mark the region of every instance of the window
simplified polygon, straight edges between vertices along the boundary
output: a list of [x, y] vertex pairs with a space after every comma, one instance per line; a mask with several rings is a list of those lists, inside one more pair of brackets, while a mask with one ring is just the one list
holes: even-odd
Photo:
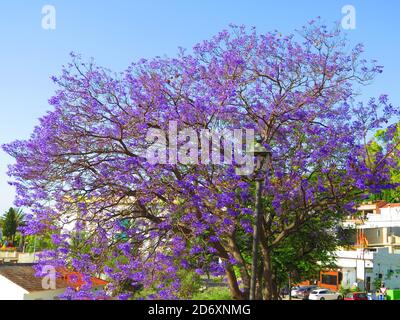
[[371, 277], [369, 276], [367, 276], [366, 281], [366, 290], [369, 291], [371, 290]]
[[322, 276], [322, 281], [320, 281], [324, 284], [333, 285], [337, 285], [338, 281], [337, 282], [338, 278], [336, 275], [332, 275], [324, 274]]

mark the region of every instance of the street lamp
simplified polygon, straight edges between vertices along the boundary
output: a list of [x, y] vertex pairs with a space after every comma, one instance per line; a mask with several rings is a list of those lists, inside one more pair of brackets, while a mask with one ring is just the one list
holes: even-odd
[[253, 147], [253, 150], [250, 151], [256, 159], [255, 181], [256, 183], [256, 218], [254, 226], [253, 238], [252, 255], [252, 268], [251, 272], [250, 295], [250, 300], [255, 300], [256, 298], [257, 272], [258, 258], [258, 250], [260, 239], [260, 234], [262, 218], [262, 183], [264, 179], [264, 175], [261, 172], [266, 161], [268, 167], [271, 160], [271, 152], [264, 147], [261, 143], [261, 137], [257, 137], [256, 142]]

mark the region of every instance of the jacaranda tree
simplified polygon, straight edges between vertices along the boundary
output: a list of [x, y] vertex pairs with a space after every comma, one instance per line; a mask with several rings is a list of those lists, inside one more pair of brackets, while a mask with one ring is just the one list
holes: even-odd
[[155, 291], [149, 298], [179, 298], [180, 279], [177, 275], [183, 268], [225, 276], [234, 299], [247, 299], [249, 294], [251, 259], [246, 258], [251, 240], [254, 211], [254, 176], [237, 174], [237, 163], [225, 164], [178, 162], [150, 163], [143, 152], [153, 143], [145, 137], [149, 129], [168, 131], [172, 123], [176, 123], [178, 131], [210, 129], [218, 133], [228, 129], [254, 129], [265, 147], [272, 151], [272, 162], [259, 174], [263, 175], [263, 211], [260, 254], [262, 262], [258, 282], [258, 297], [276, 299], [277, 291], [270, 255], [285, 239], [299, 230], [312, 217], [323, 219], [351, 214], [355, 203], [367, 195], [389, 187], [390, 169], [397, 165], [391, 158], [396, 145], [391, 145], [389, 129], [387, 150], [370, 156], [368, 146], [371, 133], [389, 126], [399, 114], [384, 95], [364, 103], [358, 102], [356, 94], [382, 70], [382, 66], [364, 59], [362, 44], [349, 49], [338, 27], [332, 30], [314, 21], [293, 35], [284, 36], [277, 32], [258, 34], [256, 30], [234, 26], [195, 46], [190, 53], [182, 49], [175, 58], [156, 58], [135, 63], [122, 73], [114, 74], [90, 62], [86, 63], [75, 54], [59, 76], [53, 78], [60, 88], [49, 101], [54, 109], [41, 118], [30, 139], [6, 144], [3, 149], [17, 160], [8, 170], [18, 194], [16, 204], [31, 209], [25, 234], [51, 233], [56, 249], [42, 252], [41, 264], [72, 268], [84, 274], [88, 282], [77, 292], [70, 290], [64, 294], [71, 298], [93, 298], [97, 293], [91, 292], [90, 275], [106, 274], [110, 281], [109, 290], [125, 298], [141, 286]]

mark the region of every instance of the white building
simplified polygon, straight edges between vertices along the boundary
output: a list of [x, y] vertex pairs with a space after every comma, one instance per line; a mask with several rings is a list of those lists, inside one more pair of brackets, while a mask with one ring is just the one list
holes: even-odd
[[336, 263], [340, 271], [341, 285], [347, 288], [357, 284], [361, 289], [374, 290], [374, 280], [379, 279], [384, 283], [387, 288], [394, 289], [400, 288], [400, 204], [395, 203], [389, 204], [383, 201], [379, 201], [375, 203], [369, 203], [361, 205], [357, 208], [359, 214], [354, 217], [349, 218], [343, 225], [356, 229], [356, 238], [354, 242], [354, 250], [341, 250], [336, 253], [337, 258]]
[[344, 224], [344, 226], [352, 227], [357, 229], [357, 234], [356, 245], [361, 245], [359, 238], [366, 239], [364, 245], [370, 248], [376, 248], [385, 247], [389, 248], [389, 252], [393, 252], [400, 253], [400, 204], [395, 203], [391, 204], [387, 204], [383, 202], [379, 202], [374, 204], [365, 204], [358, 207], [360, 214], [358, 217], [347, 220]]
[[15, 251], [0, 251], [0, 264], [3, 263], [11, 262], [20, 263], [33, 263], [38, 261], [38, 255], [34, 253], [23, 253]]
[[336, 252], [336, 263], [341, 273], [341, 286], [345, 288], [349, 288], [357, 284], [360, 289], [365, 289], [369, 291], [373, 291], [380, 288], [374, 288], [374, 283], [375, 279], [379, 279], [384, 283], [387, 288], [394, 289], [400, 289], [400, 254], [393, 253], [389, 253], [389, 248], [379, 248], [375, 249], [340, 250]]

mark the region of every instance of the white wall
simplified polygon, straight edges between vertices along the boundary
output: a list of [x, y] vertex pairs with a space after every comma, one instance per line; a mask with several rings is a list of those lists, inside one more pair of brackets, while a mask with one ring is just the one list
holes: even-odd
[[38, 261], [38, 254], [28, 253], [19, 253], [18, 256], [18, 263], [33, 263]]
[[26, 300], [54, 300], [66, 290], [64, 289], [60, 289], [56, 290], [45, 290], [34, 292], [28, 293], [24, 295], [23, 299]]
[[367, 217], [367, 221], [360, 227], [363, 228], [372, 228], [391, 227], [400, 226], [400, 208], [398, 207], [395, 207], [391, 208], [381, 208], [381, 213], [379, 214], [368, 214]]
[[18, 253], [15, 251], [0, 251], [0, 258], [10, 257], [14, 258], [18, 257]]
[[[390, 254], [387, 248], [378, 249], [378, 253], [374, 254], [374, 261], [373, 274], [374, 278], [378, 277], [379, 273], [382, 274], [382, 279], [384, 282], [386, 287], [392, 289], [400, 289], [400, 254]], [[390, 277], [389, 270], [393, 270], [393, 273]]]
[[34, 254], [35, 253], [19, 253], [15, 251], [0, 251], [0, 258], [13, 257], [18, 258], [18, 263], [33, 263], [38, 261], [38, 252]]
[[[380, 248], [375, 252], [369, 252], [365, 256], [365, 260], [361, 259], [359, 252], [353, 251], [344, 252], [340, 250], [337, 254], [338, 257], [336, 261], [338, 267], [342, 268], [342, 272], [343, 276], [342, 285], [346, 287], [352, 286], [354, 282], [361, 282], [361, 287], [363, 286], [364, 274], [364, 262], [366, 268], [367, 268], [373, 271], [365, 273], [365, 279], [370, 276], [371, 280], [371, 290], [376, 290], [373, 285], [374, 279], [378, 278], [380, 273], [382, 275], [382, 279], [388, 289], [400, 289], [400, 254], [395, 254], [389, 253], [389, 248]], [[394, 271], [390, 276], [389, 270]], [[367, 257], [372, 258], [370, 261]]]
[[342, 268], [342, 274], [343, 276], [341, 285], [346, 288], [351, 288], [356, 281], [356, 273], [355, 268]]
[[359, 280], [363, 281], [365, 277], [364, 261], [362, 260], [356, 260], [356, 274], [357, 280]]
[[3, 276], [0, 275], [0, 300], [23, 300], [25, 294], [29, 292], [28, 291], [17, 285]]

